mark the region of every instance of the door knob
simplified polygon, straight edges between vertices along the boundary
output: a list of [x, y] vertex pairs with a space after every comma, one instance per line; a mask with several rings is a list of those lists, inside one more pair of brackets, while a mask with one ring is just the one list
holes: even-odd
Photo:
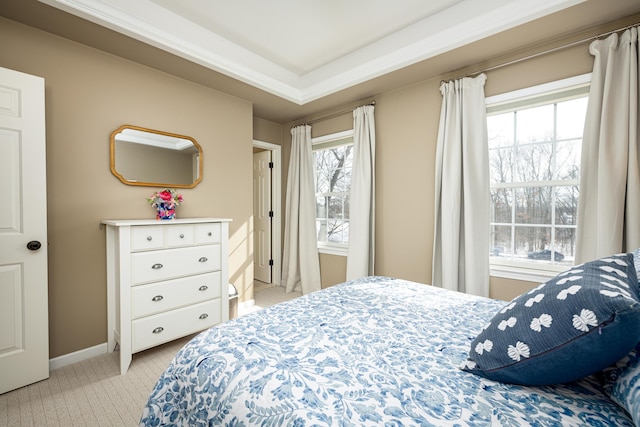
[[38, 241], [31, 241], [26, 244], [27, 248], [32, 251], [35, 251], [41, 248], [41, 243]]

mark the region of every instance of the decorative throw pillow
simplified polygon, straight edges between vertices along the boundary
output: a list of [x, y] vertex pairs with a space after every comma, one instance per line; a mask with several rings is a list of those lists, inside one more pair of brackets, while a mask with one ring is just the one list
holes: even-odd
[[632, 252], [632, 253], [634, 257], [634, 264], [637, 276], [640, 281], [640, 248], [637, 249]]
[[602, 374], [604, 381], [604, 390], [615, 402], [626, 410], [631, 416], [636, 425], [640, 425], [640, 342], [633, 351], [616, 363], [616, 365], [605, 369]]
[[629, 353], [640, 340], [640, 292], [632, 254], [620, 254], [576, 266], [532, 290], [517, 297], [496, 314], [489, 324], [472, 342], [468, 360], [463, 363], [462, 369], [496, 381], [527, 385], [544, 385], [569, 382], [583, 378], [611, 365]]

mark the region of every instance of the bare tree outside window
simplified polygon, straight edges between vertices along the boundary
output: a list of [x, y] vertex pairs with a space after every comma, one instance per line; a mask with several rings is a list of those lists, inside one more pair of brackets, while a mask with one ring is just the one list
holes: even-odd
[[327, 243], [347, 246], [349, 237], [349, 194], [351, 183], [351, 175], [353, 159], [353, 147], [352, 137], [345, 140], [314, 146], [314, 161], [316, 192], [316, 223], [317, 239], [319, 243]]
[[578, 97], [528, 106], [489, 115], [487, 120], [489, 141], [492, 214], [491, 224], [492, 236], [491, 251], [492, 259], [522, 260], [544, 264], [573, 265], [575, 249], [575, 236], [579, 183], [582, 136], [587, 103], [587, 96], [583, 95]]

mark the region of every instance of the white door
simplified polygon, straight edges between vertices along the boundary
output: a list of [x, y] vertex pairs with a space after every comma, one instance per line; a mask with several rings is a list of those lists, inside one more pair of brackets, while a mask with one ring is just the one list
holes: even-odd
[[0, 67], [0, 183], [2, 183], [3, 205], [0, 211], [0, 394], [49, 377], [47, 242], [45, 129], [44, 100], [44, 82], [42, 78], [6, 69]]
[[267, 150], [253, 154], [253, 161], [254, 227], [254, 279], [267, 283], [271, 283], [272, 279], [270, 262], [271, 258], [271, 221], [270, 212], [272, 211], [271, 202], [271, 170], [269, 165], [271, 161], [271, 152]]

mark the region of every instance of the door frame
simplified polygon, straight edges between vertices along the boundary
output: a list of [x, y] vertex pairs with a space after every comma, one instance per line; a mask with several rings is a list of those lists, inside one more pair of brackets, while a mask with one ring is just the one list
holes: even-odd
[[272, 171], [271, 194], [272, 210], [274, 214], [272, 221], [272, 237], [271, 235], [273, 264], [272, 273], [272, 285], [281, 286], [281, 262], [282, 254], [281, 250], [282, 242], [281, 234], [282, 226], [281, 180], [282, 172], [282, 166], [281, 162], [282, 158], [280, 145], [270, 143], [258, 140], [253, 140], [253, 147], [271, 151], [271, 160], [274, 165]]

